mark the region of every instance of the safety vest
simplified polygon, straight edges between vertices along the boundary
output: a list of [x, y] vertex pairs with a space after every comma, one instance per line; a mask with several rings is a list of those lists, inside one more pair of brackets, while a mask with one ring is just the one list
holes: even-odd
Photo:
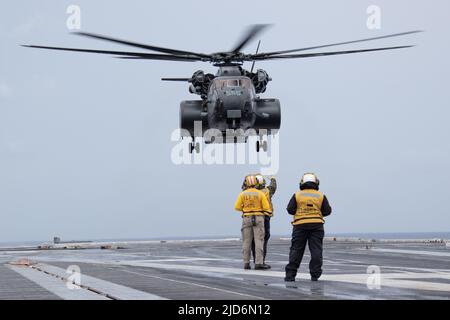
[[268, 201], [270, 206], [270, 210], [264, 212], [266, 216], [272, 217], [273, 215], [273, 207], [271, 199], [270, 192], [268, 188], [264, 188], [260, 191], [262, 191], [266, 197]]
[[319, 191], [312, 189], [307, 189], [296, 192], [295, 197], [297, 204], [297, 209], [292, 224], [295, 225], [310, 223], [324, 223], [324, 220], [321, 211], [324, 195]]
[[251, 188], [244, 191], [240, 195], [240, 200], [242, 204], [242, 209], [243, 216], [259, 216], [264, 215], [264, 210], [262, 206], [262, 200], [261, 202], [262, 197], [265, 197], [264, 193], [254, 188]]

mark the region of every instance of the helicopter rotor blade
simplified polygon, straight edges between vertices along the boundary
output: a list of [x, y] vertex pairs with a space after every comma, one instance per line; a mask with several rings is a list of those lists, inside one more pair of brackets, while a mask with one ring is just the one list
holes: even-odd
[[190, 78], [161, 78], [162, 81], [177, 81], [188, 82], [192, 79]]
[[246, 31], [239, 42], [238, 43], [231, 51], [231, 52], [235, 53], [240, 52], [240, 50], [250, 42], [253, 38], [259, 34], [265, 29], [271, 25], [269, 24], [254, 24], [256, 25], [251, 25]]
[[160, 52], [169, 54], [182, 55], [186, 55], [199, 57], [206, 58], [211, 58], [211, 56], [206, 54], [174, 49], [167, 48], [156, 46], [144, 44], [123, 40], [102, 35], [84, 32], [74, 32], [73, 34], [91, 38], [103, 40], [126, 45], [140, 48], [148, 50]]
[[367, 49], [353, 50], [339, 51], [331, 52], [309, 53], [301, 54], [279, 55], [273, 55], [266, 57], [259, 57], [255, 56], [248, 60], [266, 60], [283, 59], [302, 58], [306, 58], [324, 56], [338, 55], [347, 54], [359, 53], [375, 51], [391, 50], [398, 49], [414, 47], [414, 45], [407, 45], [405, 46], [387, 47]]
[[316, 46], [287, 50], [262, 53], [260, 53], [253, 56], [256, 57], [264, 57], [283, 54], [296, 52], [316, 49], [334, 46], [338, 46], [340, 45], [356, 43], [369, 41], [382, 39], [400, 36], [417, 33], [424, 32], [421, 30], [413, 30], [415, 31], [411, 31], [393, 34], [381, 36], [362, 39], [350, 41], [336, 43]]
[[120, 58], [130, 58], [141, 59], [158, 60], [181, 61], [202, 61], [202, 59], [198, 57], [186, 56], [179, 55], [157, 54], [145, 53], [135, 52], [113, 51], [105, 50], [83, 49], [77, 48], [55, 47], [46, 46], [28, 45], [21, 45], [24, 47], [43, 49], [56, 50], [64, 51], [81, 52], [89, 53], [106, 54], [123, 56]]
[[118, 59], [131, 60], [151, 60], [170, 61], [189, 62], [204, 61], [194, 57], [187, 57], [171, 55], [157, 54], [150, 54], [144, 53], [137, 56], [115, 56], [114, 58]]

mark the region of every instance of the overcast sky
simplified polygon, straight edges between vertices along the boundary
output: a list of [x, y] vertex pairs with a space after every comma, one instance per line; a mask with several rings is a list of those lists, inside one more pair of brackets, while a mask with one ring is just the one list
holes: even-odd
[[[327, 232], [381, 232], [450, 231], [448, 196], [450, 181], [450, 126], [449, 54], [450, 1], [289, 1], [282, 5], [275, 1], [89, 1], [66, 1], [2, 1], [0, 16], [0, 241], [46, 240], [58, 235], [65, 239], [130, 238], [239, 235], [241, 218], [232, 208], [245, 174], [260, 170], [255, 165], [174, 165], [171, 160], [171, 133], [178, 125], [179, 101], [197, 98], [188, 93], [186, 83], [162, 83], [161, 76], [189, 77], [198, 68], [214, 73], [216, 68], [204, 63], [117, 60], [109, 56], [28, 49], [18, 46], [25, 43], [74, 47], [126, 50], [131, 48], [70, 35], [66, 25], [68, 5], [75, 4], [81, 7], [81, 30], [163, 46], [203, 52], [214, 52], [231, 49], [245, 26], [255, 23], [274, 23], [262, 37], [261, 51], [288, 49], [420, 29], [425, 33], [361, 44], [336, 47], [329, 50], [411, 44], [418, 47], [396, 51], [284, 61], [258, 62], [257, 67], [266, 69], [273, 79], [263, 97], [279, 97], [282, 107], [282, 125], [280, 133], [280, 169], [277, 175], [279, 188], [274, 198], [275, 216], [272, 221], [272, 234], [289, 234], [292, 226], [284, 207], [297, 189], [300, 176], [305, 171], [315, 171], [321, 180], [321, 189], [329, 199], [334, 211], [325, 224]], [[381, 30], [367, 29], [367, 7], [373, 3], [381, 8]], [[244, 51], [252, 53], [257, 45], [254, 41]]]

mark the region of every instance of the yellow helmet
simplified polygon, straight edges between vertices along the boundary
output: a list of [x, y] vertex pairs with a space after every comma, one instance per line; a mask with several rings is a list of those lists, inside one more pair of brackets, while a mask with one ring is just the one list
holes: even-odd
[[318, 186], [320, 182], [317, 176], [313, 173], [305, 173], [302, 177], [300, 183], [300, 185], [303, 185], [304, 183], [311, 182], [315, 183]]
[[247, 175], [245, 179], [245, 183], [244, 183], [247, 188], [255, 187], [257, 184], [258, 183], [256, 177], [253, 175]]

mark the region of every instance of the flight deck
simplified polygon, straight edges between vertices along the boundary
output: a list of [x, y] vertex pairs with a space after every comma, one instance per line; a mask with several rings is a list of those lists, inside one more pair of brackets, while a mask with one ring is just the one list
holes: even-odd
[[271, 270], [243, 270], [241, 241], [235, 237], [230, 239], [104, 242], [47, 244], [35, 247], [0, 248], [0, 299], [134, 300], [165, 300], [169, 299], [208, 300], [223, 299], [227, 300], [306, 299], [450, 299], [450, 249], [447, 242], [419, 241], [371, 241], [327, 239], [324, 245], [324, 273], [318, 282], [311, 282], [308, 272], [309, 255], [307, 250], [295, 283], [284, 282], [284, 268], [288, 259], [290, 239], [276, 238], [270, 240], [266, 262], [272, 266]]

